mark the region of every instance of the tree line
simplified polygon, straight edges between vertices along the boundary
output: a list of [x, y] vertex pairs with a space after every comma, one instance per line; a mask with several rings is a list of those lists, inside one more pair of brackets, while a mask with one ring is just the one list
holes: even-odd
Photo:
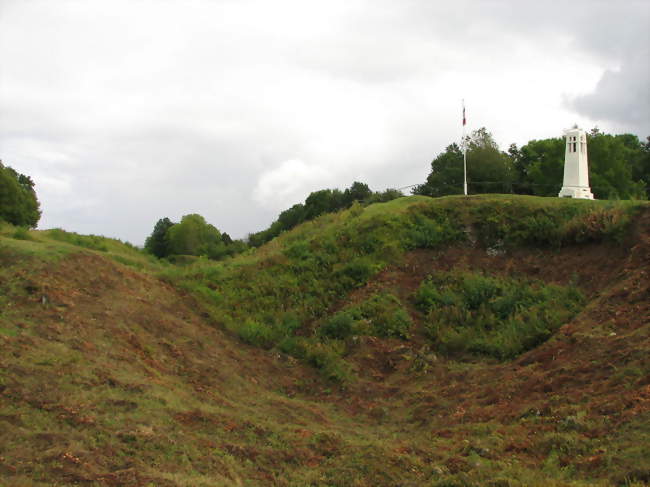
[[[464, 140], [467, 148], [467, 177], [469, 190], [473, 193], [509, 193], [545, 196], [557, 196], [562, 186], [566, 140], [562, 137], [531, 141], [521, 147], [512, 144], [507, 152], [501, 151], [491, 135], [484, 127], [475, 131]], [[595, 128], [587, 134], [587, 143], [590, 183], [592, 191], [597, 199], [647, 199], [650, 188], [650, 136], [644, 143], [632, 134], [609, 135]], [[452, 143], [431, 162], [431, 171], [424, 183], [415, 187], [412, 193], [436, 197], [463, 193], [463, 153], [460, 145]]]
[[[179, 254], [190, 255], [203, 255], [215, 260], [241, 252], [251, 247], [258, 247], [300, 224], [326, 213], [336, 212], [350, 207], [355, 201], [363, 205], [389, 201], [404, 195], [393, 188], [382, 192], [373, 192], [366, 183], [355, 181], [347, 190], [323, 189], [311, 193], [305, 200], [281, 212], [276, 220], [266, 229], [248, 235], [246, 239], [233, 241], [226, 233], [221, 233], [199, 215], [187, 215], [177, 224], [166, 218], [159, 220], [144, 246], [147, 251], [161, 258]], [[463, 142], [467, 148], [467, 176], [470, 193], [508, 193], [547, 196], [557, 196], [562, 186], [566, 140], [562, 137], [531, 141], [521, 147], [511, 144], [507, 151], [500, 150], [491, 133], [485, 128], [480, 128], [467, 136]], [[647, 199], [650, 180], [650, 136], [646, 142], [641, 142], [637, 136], [629, 134], [611, 135], [594, 128], [588, 135], [588, 149], [590, 182], [592, 191], [597, 199]], [[431, 161], [431, 170], [425, 182], [411, 190], [415, 194], [436, 197], [463, 193], [463, 152], [460, 144], [453, 143]]]
[[[159, 259], [177, 255], [205, 256], [216, 260], [240, 253], [251, 247], [259, 247], [282, 233], [326, 213], [336, 212], [348, 208], [355, 202], [365, 205], [389, 201], [404, 195], [398, 190], [372, 191], [367, 184], [356, 181], [346, 190], [324, 189], [312, 192], [305, 200], [281, 212], [278, 217], [268, 228], [248, 235], [245, 240], [234, 240], [225, 232], [221, 232], [198, 214], [185, 215], [180, 222], [173, 222], [167, 217], [159, 219], [145, 243], [145, 250]], [[467, 177], [470, 193], [509, 193], [556, 197], [562, 185], [566, 139], [562, 137], [531, 141], [521, 147], [511, 144], [507, 151], [500, 150], [491, 133], [485, 128], [480, 128], [466, 137], [463, 142], [467, 149]], [[590, 185], [595, 197], [599, 199], [647, 199], [650, 189], [650, 136], [644, 143], [632, 134], [611, 135], [594, 128], [588, 134], [588, 150]], [[42, 214], [32, 179], [0, 162], [0, 219], [17, 226], [35, 228]], [[460, 144], [453, 143], [431, 161], [431, 170], [425, 182], [414, 187], [412, 193], [436, 197], [463, 193], [463, 152]]]
[[350, 187], [342, 191], [338, 189], [325, 189], [313, 192], [309, 195], [303, 203], [299, 203], [280, 213], [277, 219], [266, 229], [256, 233], [249, 234], [248, 243], [254, 247], [258, 247], [274, 238], [284, 231], [290, 230], [299, 224], [314, 219], [322, 214], [336, 212], [350, 207], [355, 201], [365, 205], [380, 202], [386, 202], [396, 198], [404, 196], [401, 192], [395, 189], [388, 189], [382, 192], [372, 192], [367, 184], [360, 182], [354, 182]]
[[351, 186], [343, 191], [336, 189], [325, 189], [312, 192], [305, 201], [281, 212], [276, 220], [266, 229], [259, 232], [249, 234], [246, 240], [233, 240], [226, 232], [222, 233], [198, 214], [185, 215], [178, 224], [166, 217], [159, 220], [155, 225], [152, 234], [145, 240], [145, 250], [159, 258], [167, 258], [178, 255], [204, 256], [216, 260], [240, 253], [249, 248], [261, 246], [283, 232], [291, 229], [303, 222], [311, 220], [323, 214], [336, 212], [350, 207], [355, 202], [366, 205], [378, 202], [386, 202], [404, 195], [396, 189], [388, 189], [382, 192], [372, 192], [366, 183], [354, 182]]

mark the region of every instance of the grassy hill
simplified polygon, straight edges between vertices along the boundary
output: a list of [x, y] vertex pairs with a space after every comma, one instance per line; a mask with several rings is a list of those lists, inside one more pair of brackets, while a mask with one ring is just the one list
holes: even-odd
[[439, 197], [410, 197], [324, 216], [286, 233], [257, 250], [220, 263], [200, 259], [187, 267], [161, 263], [118, 241], [55, 230], [27, 232], [4, 225], [0, 235], [0, 486], [215, 486], [450, 486], [643, 485], [650, 481], [650, 207], [645, 203], [565, 200], [516, 196]]

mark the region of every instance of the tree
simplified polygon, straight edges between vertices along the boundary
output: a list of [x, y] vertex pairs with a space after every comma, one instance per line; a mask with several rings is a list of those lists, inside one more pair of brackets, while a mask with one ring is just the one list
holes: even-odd
[[311, 220], [325, 213], [333, 212], [341, 209], [345, 207], [343, 193], [338, 189], [326, 189], [313, 192], [305, 199], [306, 220]]
[[372, 196], [372, 192], [367, 184], [356, 181], [348, 188], [344, 191], [343, 195], [343, 199], [345, 207], [349, 207], [354, 201], [358, 201], [362, 202], [368, 200]]
[[648, 136], [645, 143], [641, 143], [641, 152], [635, 162], [632, 171], [634, 180], [641, 182], [645, 187], [645, 194], [650, 197], [650, 136]]
[[41, 215], [40, 206], [34, 188], [34, 182], [30, 177], [16, 172], [13, 168], [4, 166], [0, 160], [0, 220], [4, 220], [14, 225], [30, 227], [36, 227]]
[[532, 194], [542, 196], [557, 196], [561, 188], [563, 179], [565, 143], [564, 138], [552, 138], [541, 140], [534, 140], [521, 147], [513, 164], [517, 178], [515, 188], [517, 193]]
[[154, 227], [152, 234], [146, 239], [144, 247], [146, 251], [154, 255], [159, 258], [163, 258], [170, 255], [169, 241], [167, 231], [175, 224], [168, 218], [166, 217], [159, 220]]
[[233, 242], [233, 241], [229, 234], [225, 232], [223, 232], [221, 236], [221, 239], [225, 246], [226, 245], [227, 246], [232, 244]]
[[[500, 152], [490, 133], [483, 128], [466, 138], [467, 150], [467, 168], [468, 182], [471, 192], [512, 192], [545, 196], [557, 196], [563, 183], [565, 148], [565, 139], [562, 137], [531, 141], [519, 148], [513, 143], [507, 153]], [[591, 188], [596, 198], [646, 198], [650, 179], [650, 137], [646, 143], [641, 143], [637, 136], [630, 134], [608, 135], [595, 128], [589, 132], [587, 145]], [[460, 194], [462, 190], [462, 151], [456, 144], [452, 144], [432, 161], [432, 170], [425, 183], [415, 188], [413, 193], [439, 197], [448, 194]]]
[[184, 215], [180, 222], [167, 229], [167, 236], [169, 244], [169, 253], [176, 255], [185, 255], [206, 256], [213, 259], [217, 259], [223, 257], [225, 250], [225, 245], [222, 240], [221, 234], [218, 229], [207, 223], [201, 215], [195, 214]]
[[[514, 175], [511, 158], [506, 154], [500, 151], [491, 134], [484, 128], [480, 128], [464, 139], [467, 146], [467, 178], [469, 190], [474, 193], [487, 193], [510, 192]], [[453, 143], [447, 147], [445, 151], [437, 156], [431, 163], [431, 171], [425, 183], [415, 188], [412, 193], [436, 197], [439, 196], [463, 193], [463, 152], [457, 144]]]
[[416, 194], [435, 197], [454, 194], [463, 194], [463, 154], [459, 146], [455, 142], [447, 147], [445, 151], [437, 156], [431, 163], [431, 170], [425, 183], [414, 188], [413, 193]]
[[310, 193], [303, 204], [297, 204], [288, 209], [281, 212], [277, 219], [266, 229], [259, 232], [249, 234], [247, 238], [248, 244], [254, 247], [258, 247], [274, 238], [284, 231], [288, 231], [303, 222], [314, 219], [323, 214], [335, 212], [349, 207], [356, 201], [361, 201], [364, 205], [393, 199], [404, 196], [399, 190], [389, 189], [380, 193], [373, 193], [367, 184], [356, 181], [342, 193], [339, 189], [324, 189]]
[[[647, 198], [645, 187], [648, 181], [643, 180], [644, 175], [639, 163], [644, 158], [644, 146], [635, 135], [629, 134], [612, 135], [593, 130], [588, 137], [587, 146], [590, 176], [590, 185], [596, 198], [610, 199], [619, 198], [623, 199], [636, 198]], [[640, 179], [635, 180], [635, 175]]]
[[277, 220], [279, 224], [279, 230], [284, 231], [288, 230], [305, 221], [306, 217], [306, 206], [300, 203], [294, 205], [290, 208], [281, 212]]
[[483, 127], [473, 132], [467, 141], [467, 175], [468, 185], [473, 193], [506, 193], [512, 191], [512, 183], [514, 179], [514, 171], [511, 160], [508, 155], [500, 151], [491, 134]]
[[365, 201], [371, 204], [376, 203], [387, 202], [404, 196], [403, 192], [393, 188], [389, 188], [381, 192], [373, 192], [369, 199]]

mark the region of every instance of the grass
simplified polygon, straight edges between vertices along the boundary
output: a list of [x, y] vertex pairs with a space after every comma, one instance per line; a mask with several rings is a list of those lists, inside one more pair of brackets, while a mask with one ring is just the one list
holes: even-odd
[[[557, 336], [553, 360], [536, 355], [528, 363], [509, 360], [541, 342], [585, 305], [578, 289], [547, 284], [524, 276], [514, 278], [474, 272], [434, 273], [410, 295], [389, 281], [388, 287], [374, 287], [380, 273], [405, 262], [409, 251], [428, 248], [435, 257], [447, 247], [562, 250], [568, 246], [625, 241], [640, 205], [493, 196], [468, 198], [406, 198], [324, 217], [288, 232], [256, 251], [218, 263], [200, 259], [183, 266], [156, 264], [131, 246], [109, 239], [34, 231], [0, 227], [0, 473], [0, 486], [134, 485], [191, 486], [209, 485], [346, 486], [635, 486], [647, 484], [650, 430], [646, 404], [647, 326], [625, 331], [615, 318], [630, 307], [618, 296], [589, 305], [572, 325], [577, 333]], [[613, 311], [607, 334], [588, 335], [594, 325], [588, 316]], [[468, 329], [460, 348], [444, 348], [449, 332]], [[389, 373], [373, 376], [390, 358], [396, 360]], [[155, 272], [185, 292], [180, 294], [154, 277]], [[409, 367], [416, 359], [425, 364], [416, 375]], [[483, 219], [494, 220], [494, 233]]]
[[[430, 198], [421, 196], [408, 197], [320, 217], [283, 234], [258, 250], [222, 263], [215, 263], [200, 259], [194, 264], [182, 267], [170, 267], [161, 272], [164, 279], [196, 295], [213, 319], [247, 342], [270, 348], [324, 318], [326, 310], [356, 289], [362, 287], [387, 266], [398, 264], [407, 252], [416, 249], [438, 249], [461, 242], [472, 242], [487, 249], [494, 247], [546, 247], [554, 248], [596, 241], [620, 241], [627, 233], [635, 214], [645, 204], [641, 202], [610, 202], [518, 196], [487, 196]], [[506, 339], [509, 348], [501, 353], [501, 358], [509, 358], [539, 343], [568, 315], [560, 313], [554, 317], [530, 315], [525, 324], [537, 338], [515, 347], [515, 337]], [[510, 324], [511, 334], [516, 334], [515, 328], [522, 324], [521, 320]], [[537, 313], [553, 313], [551, 308], [538, 309]], [[503, 346], [495, 341], [490, 349]], [[549, 328], [545, 322], [556, 323]], [[489, 354], [498, 355], [494, 349]]]
[[6, 223], [0, 223], [0, 237], [9, 237], [2, 240], [0, 244], [6, 249], [13, 249], [20, 255], [28, 254], [39, 259], [56, 260], [69, 254], [77, 252], [81, 249], [99, 252], [124, 265], [143, 271], [158, 271], [166, 264], [145, 253], [140, 249], [128, 242], [106, 237], [93, 235], [82, 235], [57, 228], [48, 230], [31, 230], [21, 227], [15, 227]]

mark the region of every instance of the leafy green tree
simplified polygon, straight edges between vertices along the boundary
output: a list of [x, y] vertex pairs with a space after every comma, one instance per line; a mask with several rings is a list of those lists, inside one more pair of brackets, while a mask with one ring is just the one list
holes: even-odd
[[326, 189], [322, 190], [316, 191], [310, 194], [305, 201], [305, 208], [306, 212], [305, 216], [307, 220], [313, 219], [323, 214], [336, 211], [345, 207], [343, 193], [337, 189]]
[[[519, 148], [513, 143], [507, 153], [500, 152], [491, 135], [483, 128], [474, 132], [467, 139], [467, 173], [470, 192], [486, 193], [511, 191], [521, 194], [531, 194], [543, 196], [557, 196], [562, 186], [564, 169], [565, 139], [562, 137], [531, 141]], [[629, 134], [613, 135], [605, 134], [596, 128], [588, 134], [588, 149], [590, 184], [596, 198], [647, 198], [650, 178], [650, 137], [647, 143], [641, 143], [636, 136]], [[432, 170], [425, 183], [415, 188], [413, 193], [433, 196], [462, 193], [462, 151], [458, 145], [452, 144], [432, 161]]]
[[232, 244], [233, 242], [233, 241], [229, 234], [225, 232], [224, 231], [221, 235], [221, 239], [225, 246], [226, 245], [227, 246]]
[[288, 230], [305, 221], [306, 217], [306, 209], [305, 205], [299, 203], [294, 205], [290, 208], [281, 212], [278, 218], [279, 227], [280, 231], [284, 231]]
[[542, 140], [532, 140], [525, 145], [516, 153], [511, 155], [516, 157], [513, 162], [517, 180], [515, 186], [516, 193], [531, 194], [542, 196], [557, 196], [562, 186], [564, 166], [565, 138], [551, 138]]
[[[647, 198], [645, 187], [647, 182], [640, 178], [644, 176], [643, 169], [639, 170], [639, 160], [643, 160], [644, 146], [635, 135], [627, 134], [615, 135], [605, 134], [595, 129], [588, 136], [587, 150], [589, 160], [590, 182], [595, 198], [614, 199]], [[635, 172], [639, 179], [635, 180]]]
[[356, 181], [348, 188], [344, 191], [343, 198], [344, 203], [345, 207], [349, 207], [354, 201], [358, 201], [362, 202], [368, 200], [372, 196], [372, 192], [367, 184]]
[[506, 154], [500, 151], [491, 134], [483, 127], [473, 132], [467, 141], [467, 177], [469, 189], [474, 193], [504, 193], [511, 192], [515, 174], [510, 157]]
[[[464, 140], [467, 145], [467, 178], [469, 191], [473, 193], [487, 193], [510, 192], [515, 173], [512, 163], [512, 159], [506, 154], [500, 151], [492, 136], [484, 127], [475, 131]], [[431, 163], [431, 171], [425, 183], [415, 188], [412, 193], [437, 197], [439, 196], [463, 193], [463, 153], [461, 147], [454, 143], [447, 147], [445, 151], [437, 156]]]
[[385, 190], [380, 192], [373, 192], [369, 199], [367, 200], [369, 204], [375, 203], [386, 202], [399, 198], [403, 197], [405, 195], [400, 191], [393, 188], [389, 188]]
[[154, 255], [159, 258], [163, 258], [170, 255], [169, 241], [167, 231], [175, 224], [168, 218], [166, 217], [159, 220], [154, 227], [152, 234], [146, 239], [144, 247], [146, 251]]
[[185, 255], [206, 256], [210, 258], [217, 259], [221, 257], [225, 254], [225, 245], [222, 240], [221, 234], [218, 229], [207, 223], [201, 215], [195, 214], [184, 215], [180, 223], [171, 226], [167, 231], [167, 236], [169, 244], [169, 250], [170, 254], [179, 255]]
[[360, 201], [365, 205], [377, 202], [387, 201], [404, 196], [400, 191], [394, 189], [373, 193], [367, 184], [356, 181], [342, 193], [339, 189], [325, 189], [313, 192], [308, 196], [303, 204], [297, 204], [288, 209], [281, 212], [277, 219], [266, 229], [259, 232], [249, 234], [247, 238], [249, 244], [254, 247], [260, 246], [274, 238], [284, 231], [290, 230], [299, 224], [318, 217], [323, 214], [334, 212], [350, 207], [355, 201]]
[[633, 168], [633, 177], [635, 181], [641, 181], [645, 184], [646, 190], [646, 195], [650, 196], [650, 136], [648, 136], [645, 142], [641, 144], [641, 152], [635, 162]]
[[413, 193], [421, 195], [436, 197], [447, 195], [463, 193], [463, 154], [460, 148], [455, 142], [447, 147], [445, 151], [437, 156], [431, 163], [431, 170], [425, 183], [414, 188]]
[[4, 166], [0, 160], [0, 220], [4, 220], [14, 225], [29, 227], [36, 227], [41, 215], [40, 206], [34, 188], [34, 182], [30, 177], [16, 172], [13, 168]]

